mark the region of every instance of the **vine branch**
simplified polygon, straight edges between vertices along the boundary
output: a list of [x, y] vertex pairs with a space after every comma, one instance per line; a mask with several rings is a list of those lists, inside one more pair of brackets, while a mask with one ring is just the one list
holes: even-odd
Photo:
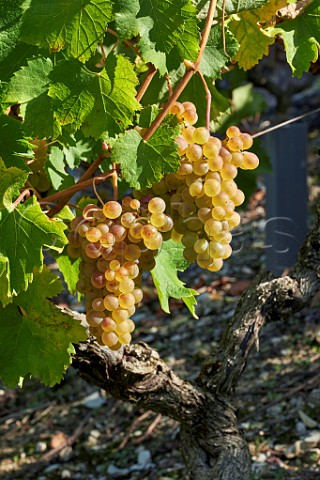
[[143, 139], [146, 141], [150, 139], [153, 134], [157, 129], [160, 125], [164, 119], [171, 105], [176, 101], [187, 85], [195, 73], [198, 71], [200, 64], [208, 39], [214, 16], [217, 4], [217, 0], [211, 0], [205, 25], [202, 35], [198, 57], [195, 63], [189, 62], [185, 62], [186, 66], [186, 71], [184, 75], [176, 88], [156, 118], [147, 130], [143, 136]]

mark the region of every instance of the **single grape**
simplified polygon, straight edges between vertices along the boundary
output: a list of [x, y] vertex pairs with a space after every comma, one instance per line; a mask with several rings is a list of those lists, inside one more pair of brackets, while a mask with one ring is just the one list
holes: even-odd
[[118, 324], [110, 317], [104, 317], [100, 325], [103, 331], [108, 332], [116, 331], [115, 330]]
[[119, 283], [119, 291], [122, 293], [126, 293], [124, 294], [130, 293], [134, 290], [135, 286], [135, 284], [133, 280], [129, 278], [127, 278], [125, 279]]
[[105, 309], [111, 312], [111, 311], [116, 310], [119, 306], [119, 302], [118, 298], [114, 295], [110, 295], [105, 296], [103, 301]]
[[213, 208], [211, 213], [213, 218], [216, 220], [222, 220], [224, 219], [226, 215], [226, 211], [223, 207], [219, 206]]
[[150, 238], [145, 238], [144, 241], [145, 246], [150, 250], [159, 250], [162, 245], [163, 240], [160, 232], [157, 232], [157, 233], [154, 237]]
[[213, 197], [219, 194], [221, 190], [221, 186], [220, 182], [214, 179], [206, 179], [203, 186], [205, 195], [210, 196], [208, 197]]
[[194, 144], [190, 144], [192, 145], [189, 145], [186, 151], [186, 156], [190, 161], [191, 162], [195, 162], [201, 159], [202, 157], [202, 148], [200, 145]]
[[244, 158], [243, 163], [241, 167], [242, 169], [251, 170], [252, 170], [258, 167], [259, 163], [259, 159], [254, 153], [250, 152], [244, 152], [243, 155]]
[[117, 218], [121, 215], [122, 209], [121, 205], [118, 202], [114, 201], [108, 201], [103, 207], [103, 214], [104, 214], [106, 218], [112, 219], [116, 219]]
[[179, 136], [175, 138], [175, 141], [178, 145], [178, 152], [180, 156], [183, 156], [185, 154], [186, 150], [188, 147], [188, 143], [185, 138], [181, 135], [179, 135]]
[[193, 143], [193, 132], [195, 131], [195, 127], [191, 126], [188, 126], [182, 130], [181, 134], [185, 140], [186, 140], [189, 145]]
[[135, 304], [139, 304], [142, 301], [143, 297], [143, 293], [142, 289], [138, 288], [136, 288], [131, 292], [135, 299]]
[[197, 127], [193, 133], [193, 142], [198, 144], [201, 145], [206, 144], [209, 139], [210, 135], [209, 131], [204, 127], [199, 127], [198, 129]]
[[182, 116], [185, 110], [184, 105], [179, 102], [174, 102], [170, 107], [169, 109], [169, 113], [172, 114], [176, 115], [179, 119]]
[[219, 242], [215, 241], [210, 241], [209, 244], [208, 250], [207, 250], [210, 257], [213, 258], [220, 258], [224, 255], [225, 249], [225, 245], [224, 245]]
[[104, 274], [102, 272], [97, 271], [93, 273], [91, 277], [91, 282], [94, 288], [100, 289], [103, 288], [106, 284], [106, 279]]
[[223, 266], [223, 262], [222, 258], [214, 258], [211, 264], [208, 268], [209, 271], [214, 272], [221, 270], [222, 266]]
[[88, 243], [85, 248], [85, 253], [89, 258], [93, 259], [97, 258], [101, 256], [101, 246], [100, 244], [92, 243]]
[[197, 122], [198, 118], [198, 116], [195, 110], [191, 109], [186, 109], [183, 114], [182, 117], [189, 125], [193, 125]]
[[242, 166], [244, 158], [242, 153], [240, 152], [233, 152], [232, 155], [231, 164], [234, 165], [239, 168], [240, 167]]
[[120, 308], [115, 310], [112, 312], [112, 318], [118, 323], [120, 323], [128, 319], [129, 318], [129, 314], [127, 309], [124, 308]]
[[140, 258], [141, 254], [141, 250], [139, 246], [134, 244], [128, 244], [124, 253], [124, 256], [126, 260], [131, 260], [129, 261], [135, 260]]
[[207, 174], [209, 170], [209, 165], [207, 161], [202, 158], [200, 160], [193, 163], [193, 171], [196, 175], [201, 176], [203, 176]]
[[89, 310], [86, 315], [87, 322], [90, 326], [95, 327], [99, 326], [102, 321], [104, 317], [104, 315], [102, 312], [98, 311], [91, 309], [93, 310]]
[[130, 343], [131, 341], [131, 337], [130, 333], [126, 333], [120, 336], [119, 337], [119, 342], [120, 344], [124, 344], [125, 345]]
[[236, 166], [231, 163], [226, 163], [222, 168], [220, 172], [220, 174], [223, 180], [230, 180], [234, 179], [237, 175], [238, 171]]
[[212, 212], [211, 208], [207, 207], [202, 207], [198, 210], [197, 215], [198, 213], [198, 217], [202, 223], [204, 223], [211, 218], [212, 214]]
[[126, 228], [130, 228], [134, 223], [136, 221], [136, 217], [134, 213], [130, 212], [127, 212], [123, 213], [120, 220], [123, 227], [124, 226]]
[[101, 312], [105, 310], [104, 301], [105, 300], [101, 297], [97, 297], [99, 298], [95, 298], [92, 302], [92, 309], [96, 310], [97, 311]]
[[198, 254], [202, 253], [206, 253], [207, 249], [208, 249], [209, 243], [205, 238], [200, 238], [202, 239], [199, 239], [195, 242], [193, 247], [195, 252]]
[[228, 149], [232, 152], [238, 152], [242, 150], [243, 148], [243, 143], [241, 138], [239, 137], [232, 137], [228, 140], [227, 145]]
[[243, 149], [246, 150], [250, 148], [253, 144], [253, 139], [251, 135], [247, 133], [242, 133], [241, 132], [240, 137], [243, 143]]
[[148, 203], [148, 209], [150, 213], [155, 214], [163, 213], [164, 212], [166, 208], [166, 204], [162, 198], [158, 197], [153, 197]]
[[121, 294], [119, 297], [119, 302], [121, 308], [125, 309], [129, 308], [135, 305], [135, 299], [131, 292], [126, 294]]
[[103, 344], [109, 347], [111, 347], [115, 346], [118, 342], [118, 338], [117, 334], [111, 331], [112, 332], [109, 332], [103, 331], [101, 338]]
[[234, 126], [231, 126], [227, 128], [226, 133], [227, 137], [231, 138], [235, 137], [239, 137], [241, 133], [240, 129], [238, 127]]
[[204, 227], [206, 233], [209, 237], [213, 237], [214, 236], [222, 231], [222, 225], [220, 221], [215, 220], [212, 218], [210, 219], [209, 219], [205, 222]]
[[244, 202], [245, 198], [244, 193], [239, 189], [238, 188], [236, 195], [235, 195], [230, 199], [234, 202], [235, 206], [239, 206]]
[[195, 243], [198, 239], [198, 237], [197, 233], [188, 230], [183, 234], [181, 243], [186, 247], [193, 247]]
[[115, 238], [113, 234], [109, 231], [110, 232], [103, 233], [100, 237], [100, 242], [103, 247], [106, 248], [112, 247], [115, 243]]

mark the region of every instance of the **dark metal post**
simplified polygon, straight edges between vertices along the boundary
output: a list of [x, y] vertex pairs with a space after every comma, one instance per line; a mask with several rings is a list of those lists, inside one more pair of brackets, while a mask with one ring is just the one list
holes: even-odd
[[308, 197], [307, 184], [307, 125], [303, 122], [298, 122], [267, 134], [264, 140], [264, 145], [270, 157], [273, 169], [271, 174], [265, 174], [265, 179], [267, 192], [266, 197], [266, 225], [265, 229], [266, 239], [266, 268], [278, 276], [287, 268], [293, 266], [299, 249], [307, 233], [307, 214], [308, 208], [307, 201]]

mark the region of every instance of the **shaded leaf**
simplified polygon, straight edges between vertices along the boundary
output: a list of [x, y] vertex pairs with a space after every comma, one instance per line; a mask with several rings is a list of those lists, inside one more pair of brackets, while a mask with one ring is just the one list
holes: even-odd
[[182, 244], [178, 244], [171, 240], [169, 240], [164, 242], [159, 254], [155, 257], [156, 265], [152, 271], [151, 271], [154, 283], [157, 289], [161, 307], [165, 312], [170, 313], [169, 306], [169, 298], [182, 299], [194, 317], [197, 318], [194, 307], [196, 304], [195, 296], [199, 294], [194, 290], [185, 287], [183, 282], [178, 278], [177, 271], [184, 271], [188, 266], [188, 262], [184, 259], [183, 254], [184, 247]]

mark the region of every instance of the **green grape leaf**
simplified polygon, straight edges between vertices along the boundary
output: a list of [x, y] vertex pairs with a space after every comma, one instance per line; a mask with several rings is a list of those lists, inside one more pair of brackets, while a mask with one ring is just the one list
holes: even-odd
[[12, 302], [12, 296], [10, 295], [9, 286], [8, 276], [7, 265], [8, 259], [0, 255], [0, 309], [1, 307], [1, 303], [3, 307], [7, 306], [8, 304]]
[[0, 173], [2, 180], [0, 191], [0, 256], [7, 260], [6, 267], [6, 272], [9, 282], [9, 289], [10, 295], [17, 295], [21, 290], [25, 290], [33, 277], [34, 268], [40, 268], [42, 265], [42, 247], [45, 246], [57, 251], [61, 251], [67, 240], [63, 232], [65, 225], [59, 220], [49, 219], [42, 211], [39, 204], [34, 196], [23, 203], [16, 206], [12, 203], [12, 197], [17, 196], [19, 187], [24, 184], [27, 174], [20, 170], [13, 167], [6, 169], [0, 166]]
[[52, 99], [47, 94], [50, 81], [48, 76], [52, 70], [53, 67], [51, 59], [38, 58], [28, 61], [28, 65], [23, 67], [15, 73], [8, 86], [4, 101], [11, 104], [18, 103], [22, 104], [20, 113], [24, 119], [23, 126], [25, 133], [31, 136], [38, 136], [39, 138], [48, 137], [57, 137], [60, 133], [60, 126], [54, 116]]
[[44, 166], [46, 171], [55, 190], [62, 190], [69, 187], [74, 184], [74, 180], [72, 175], [67, 173], [65, 169], [66, 165], [64, 153], [58, 146], [52, 146], [49, 156]]
[[61, 311], [45, 298], [51, 297], [61, 291], [62, 286], [60, 280], [45, 267], [41, 272], [35, 274], [34, 279], [26, 292], [21, 292], [19, 296], [14, 298], [14, 304], [9, 305], [5, 308], [0, 309], [1, 320], [0, 325], [0, 340], [2, 347], [0, 353], [0, 376], [3, 382], [12, 388], [19, 383], [19, 379], [29, 376], [39, 377], [43, 383], [51, 386], [60, 382], [67, 367], [71, 362], [71, 354], [75, 352], [72, 343], [77, 343], [86, 339], [85, 328], [76, 320]]
[[181, 11], [184, 18], [184, 22], [180, 30], [180, 34], [178, 35], [176, 47], [180, 55], [181, 60], [186, 59], [192, 61], [196, 61], [199, 51], [199, 31], [197, 23], [196, 10], [194, 6], [191, 2], [187, 2], [184, 6]]
[[69, 292], [75, 296], [77, 290], [76, 285], [79, 279], [79, 269], [81, 258], [73, 259], [68, 256], [65, 252], [60, 255], [54, 255], [58, 264], [60, 270], [68, 287]]
[[63, 151], [65, 156], [65, 160], [68, 166], [72, 169], [80, 165], [80, 162], [83, 161], [90, 163], [98, 156], [101, 151], [101, 142], [95, 142], [93, 138], [85, 138], [80, 130], [74, 136], [70, 136], [66, 145], [63, 146]]
[[152, 27], [150, 31], [150, 40], [155, 43], [155, 50], [169, 53], [177, 41], [186, 20], [186, 13], [184, 9], [186, 5], [191, 6], [189, 0], [140, 0], [140, 6], [139, 17], [150, 17], [152, 20]]
[[184, 246], [171, 240], [169, 240], [164, 242], [158, 255], [155, 257], [156, 265], [151, 272], [154, 283], [157, 289], [161, 307], [165, 312], [170, 313], [169, 306], [169, 299], [170, 297], [183, 300], [193, 316], [197, 318], [194, 307], [196, 305], [196, 301], [194, 297], [199, 294], [195, 290], [185, 287], [183, 282], [178, 278], [177, 273], [179, 271], [184, 271], [187, 267], [189, 263], [184, 259], [183, 254]]
[[153, 64], [159, 71], [160, 75], [164, 75], [167, 71], [166, 61], [167, 57], [165, 52], [156, 50], [156, 44], [150, 40], [149, 34], [153, 24], [152, 18], [146, 17], [145, 18], [137, 19], [139, 29], [140, 39], [138, 43], [138, 47], [145, 62], [149, 62]]
[[66, 125], [72, 123], [75, 128], [82, 126], [85, 135], [91, 135], [97, 140], [103, 136], [113, 136], [124, 130], [131, 124], [134, 112], [140, 108], [140, 104], [135, 100], [137, 79], [133, 66], [128, 59], [123, 56], [110, 54], [107, 58], [108, 74], [105, 69], [97, 73], [91, 72], [78, 61], [61, 61], [52, 74], [53, 83], [50, 87], [49, 94], [54, 100], [56, 115], [62, 125]]
[[0, 157], [0, 174], [1, 178], [0, 189], [0, 221], [2, 217], [2, 212], [4, 208], [8, 209], [9, 211], [13, 208], [12, 203], [13, 197], [18, 197], [21, 189], [26, 181], [28, 177], [28, 173], [25, 171], [13, 166], [7, 169], [2, 159]]
[[285, 46], [287, 60], [292, 70], [293, 76], [301, 77], [303, 73], [309, 70], [311, 62], [315, 62], [318, 58], [320, 43], [320, 0], [315, 0], [299, 15], [294, 20], [288, 20], [280, 24], [279, 27], [269, 29], [270, 34], [281, 35]]
[[229, 22], [229, 28], [239, 43], [240, 47], [235, 55], [233, 57], [231, 61], [238, 62], [239, 66], [245, 70], [248, 70], [258, 63], [263, 56], [268, 54], [269, 46], [275, 42], [275, 36], [260, 28], [259, 23], [259, 17], [258, 12], [251, 11], [249, 12], [244, 12], [235, 17]]
[[131, 130], [118, 138], [113, 147], [111, 155], [111, 161], [121, 164], [121, 170], [123, 178], [128, 182], [130, 186], [139, 190], [152, 186], [152, 184], [160, 180], [164, 173], [169, 173], [177, 171], [179, 164], [179, 155], [177, 152], [177, 145], [174, 139], [179, 133], [181, 127], [177, 126], [173, 127], [163, 122], [149, 140], [146, 143], [135, 130]]
[[0, 46], [1, 44], [0, 53], [0, 63], [10, 54], [15, 47], [18, 41], [19, 37], [19, 20], [22, 14], [21, 9], [22, 0], [8, 0], [5, 2], [0, 2]]
[[217, 10], [220, 15], [224, 9], [225, 14], [233, 14], [238, 13], [244, 11], [257, 9], [261, 7], [270, 0], [240, 0], [242, 1], [236, 0], [218, 0], [217, 5]]
[[0, 155], [7, 167], [15, 166], [26, 171], [30, 171], [23, 159], [18, 156], [29, 152], [29, 148], [27, 142], [23, 138], [22, 127], [20, 122], [4, 114], [0, 114], [0, 127], [1, 131], [0, 142]]
[[221, 71], [230, 61], [230, 57], [233, 57], [236, 53], [240, 46], [231, 32], [226, 27], [225, 30], [226, 53], [224, 52], [222, 26], [218, 24], [211, 28], [207, 44], [201, 61], [200, 68], [203, 75], [213, 78], [221, 77]]
[[48, 0], [44, 2], [41, 0], [27, 0], [25, 3], [25, 10], [22, 19], [21, 32], [21, 36], [24, 41], [35, 45], [49, 48], [52, 52], [56, 52], [66, 48], [66, 53], [84, 62], [95, 52], [97, 44], [102, 41], [107, 25], [112, 19], [112, 0], [68, 0], [58, 3], [53, 0]]

